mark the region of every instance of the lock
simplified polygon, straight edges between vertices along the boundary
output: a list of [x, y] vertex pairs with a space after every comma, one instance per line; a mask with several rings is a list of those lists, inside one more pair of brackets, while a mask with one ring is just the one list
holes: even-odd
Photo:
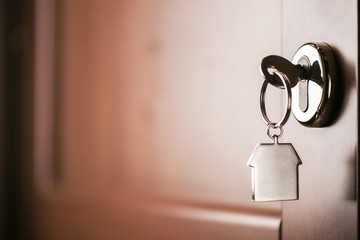
[[332, 123], [336, 116], [339, 104], [340, 87], [337, 72], [337, 68], [335, 54], [329, 45], [325, 43], [306, 43], [299, 48], [295, 54], [291, 62], [284, 58], [279, 56], [272, 55], [265, 57], [262, 61], [260, 70], [269, 83], [278, 88], [284, 88], [281, 79], [276, 75], [272, 73], [276, 71], [281, 72], [286, 75], [290, 83], [291, 90], [293, 99], [292, 104], [292, 112], [295, 118], [303, 125], [309, 127], [323, 127]]

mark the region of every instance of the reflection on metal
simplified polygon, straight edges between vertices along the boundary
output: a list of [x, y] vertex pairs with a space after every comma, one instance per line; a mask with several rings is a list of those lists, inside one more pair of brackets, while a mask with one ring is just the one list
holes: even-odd
[[305, 126], [314, 127], [321, 127], [327, 125], [333, 116], [333, 110], [335, 107], [335, 103], [334, 98], [336, 98], [337, 82], [335, 56], [330, 46], [325, 43], [308, 43], [299, 48], [293, 58], [292, 63], [295, 64], [301, 64], [305, 57], [309, 62], [310, 75], [308, 79], [304, 79], [307, 83], [307, 102], [308, 104], [306, 110], [302, 106], [304, 105], [302, 85], [301, 80], [292, 90], [293, 99], [292, 110], [293, 114], [297, 120]]
[[[280, 79], [286, 92], [286, 110], [280, 122], [276, 123], [270, 121], [266, 113], [264, 99], [266, 88], [268, 84], [268, 80], [266, 77], [260, 94], [260, 106], [263, 119], [267, 126], [266, 130], [268, 135], [273, 141], [271, 144], [265, 143], [258, 144], [252, 154], [247, 164], [248, 166], [252, 167], [252, 201], [274, 201], [297, 200], [299, 195], [298, 184], [298, 165], [302, 163], [299, 157], [291, 143], [279, 143], [278, 140], [283, 134], [283, 126], [287, 121], [291, 111], [292, 94], [289, 80], [284, 73], [279, 72], [277, 70], [272, 74]], [[280, 130], [280, 132], [275, 134], [270, 132], [270, 128]], [[281, 59], [280, 57], [276, 57], [274, 58]]]
[[298, 165], [303, 164], [291, 143], [279, 143], [275, 140], [274, 143], [267, 144], [263, 143], [257, 145], [248, 162], [248, 166], [252, 167], [252, 197], [253, 201], [262, 201], [297, 200], [299, 197], [298, 182]]
[[293, 98], [292, 107], [293, 114], [300, 123], [308, 127], [323, 127], [331, 123], [334, 118], [336, 107], [335, 100], [337, 96], [338, 88], [337, 70], [335, 56], [333, 51], [329, 45], [325, 43], [307, 43], [300, 47], [295, 54], [291, 62], [282, 57], [273, 55], [265, 57], [262, 61], [261, 66], [261, 71], [265, 78], [274, 86], [280, 88], [284, 88], [280, 78], [273, 72], [281, 72], [286, 75], [290, 83]]
[[297, 85], [300, 80], [306, 78], [308, 75], [308, 71], [300, 65], [294, 65], [288, 60], [280, 56], [271, 55], [264, 58], [261, 63], [260, 68], [262, 75], [274, 86], [279, 88], [284, 89], [284, 86], [281, 80], [278, 76], [273, 74], [275, 72], [280, 72], [286, 75], [290, 83], [291, 88]]
[[292, 98], [291, 90], [288, 78], [286, 76], [279, 72], [274, 72], [274, 75], [280, 78], [282, 82], [286, 95], [286, 104], [285, 111], [282, 118], [278, 123], [274, 123], [270, 121], [267, 115], [267, 114], [265, 106], [265, 95], [268, 82], [267, 78], [265, 78], [264, 82], [261, 89], [260, 96], [260, 108], [263, 120], [268, 127], [274, 124], [274, 128], [280, 128], [285, 125], [286, 121], [287, 122], [290, 115]]
[[308, 108], [309, 104], [308, 90], [309, 84], [309, 80], [305, 79], [307, 80], [303, 80], [299, 81], [298, 85], [299, 87], [299, 107], [302, 112], [306, 112]]

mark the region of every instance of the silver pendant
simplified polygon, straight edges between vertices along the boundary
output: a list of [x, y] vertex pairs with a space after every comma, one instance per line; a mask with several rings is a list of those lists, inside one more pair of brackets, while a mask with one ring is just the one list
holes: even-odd
[[[266, 131], [268, 136], [274, 141], [271, 143], [261, 143], [257, 145], [250, 158], [247, 164], [248, 166], [252, 167], [252, 201], [268, 201], [291, 200], [296, 200], [299, 198], [298, 181], [298, 166], [302, 163], [292, 144], [290, 143], [278, 143], [278, 139], [283, 135], [283, 128], [289, 117], [291, 109], [291, 96], [290, 83], [286, 76], [279, 72], [273, 72], [281, 79], [286, 95], [286, 110], [280, 122], [276, 123], [270, 121], [267, 116], [264, 102], [266, 89], [269, 80], [265, 79], [262, 87], [260, 97], [260, 107], [263, 119], [267, 125]], [[279, 130], [279, 133], [270, 133], [270, 129]]]
[[298, 183], [298, 166], [302, 163], [292, 144], [290, 143], [262, 143], [257, 145], [250, 158], [247, 164], [248, 166], [252, 167], [252, 201], [265, 201], [288, 200], [296, 200], [299, 198]]

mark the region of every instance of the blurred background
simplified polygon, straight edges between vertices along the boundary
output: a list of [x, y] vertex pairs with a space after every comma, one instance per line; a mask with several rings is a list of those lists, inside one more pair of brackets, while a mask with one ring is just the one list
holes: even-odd
[[[262, 80], [258, 67], [262, 58], [271, 54], [281, 55], [281, 0], [224, 1], [156, 0], [143, 1], [107, 0], [18, 0], [0, 2], [0, 51], [1, 169], [1, 206], [3, 239], [77, 240], [128, 239], [279, 239], [281, 211], [280, 203], [251, 203], [251, 169], [245, 165], [256, 144], [260, 142], [269, 142], [259, 111], [259, 96]], [[281, 114], [281, 95], [275, 90], [269, 89], [268, 109], [274, 120]]]

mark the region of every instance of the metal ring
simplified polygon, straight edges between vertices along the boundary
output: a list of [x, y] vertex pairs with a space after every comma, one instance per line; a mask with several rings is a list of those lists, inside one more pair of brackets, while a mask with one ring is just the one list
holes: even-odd
[[288, 79], [285, 75], [280, 72], [274, 72], [281, 80], [286, 91], [286, 100], [287, 98], [286, 105], [286, 109], [281, 120], [277, 123], [274, 123], [270, 121], [267, 115], [264, 101], [266, 89], [268, 84], [268, 80], [265, 78], [264, 82], [261, 89], [260, 96], [260, 106], [262, 117], [267, 126], [273, 124], [275, 128], [280, 128], [286, 123], [289, 118], [291, 110], [291, 103], [292, 99], [291, 90], [290, 84]]
[[[275, 139], [275, 136], [278, 140], [283, 134], [283, 130], [282, 126], [278, 127], [276, 127], [275, 123], [271, 123], [267, 125], [266, 132], [269, 137], [273, 140]], [[276, 129], [280, 129], [280, 133], [278, 134], [271, 134], [270, 132], [270, 128]]]

